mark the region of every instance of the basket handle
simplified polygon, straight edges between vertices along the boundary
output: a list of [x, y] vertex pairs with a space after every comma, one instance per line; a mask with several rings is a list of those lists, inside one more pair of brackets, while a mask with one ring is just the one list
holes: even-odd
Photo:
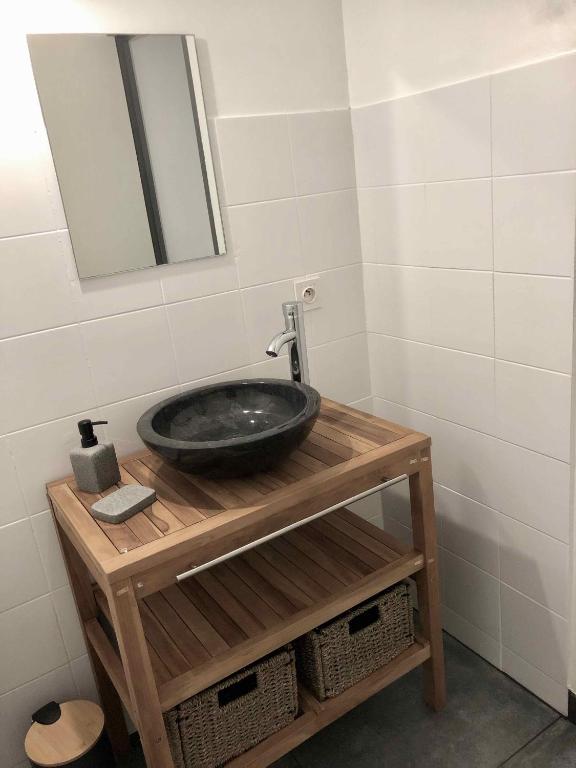
[[220, 708], [255, 690], [258, 686], [257, 673], [253, 672], [240, 680], [229, 685], [218, 692], [218, 702]]
[[349, 634], [352, 635], [370, 626], [379, 620], [380, 616], [379, 606], [377, 604], [367, 608], [366, 610], [352, 618], [348, 622], [349, 630]]

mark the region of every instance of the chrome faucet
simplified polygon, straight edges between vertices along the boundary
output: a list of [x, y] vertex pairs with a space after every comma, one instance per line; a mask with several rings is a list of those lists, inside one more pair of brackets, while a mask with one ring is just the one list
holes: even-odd
[[302, 301], [283, 302], [283, 311], [286, 323], [286, 328], [272, 339], [265, 353], [272, 357], [277, 357], [284, 344], [290, 344], [288, 349], [292, 381], [309, 384], [309, 376], [303, 310]]

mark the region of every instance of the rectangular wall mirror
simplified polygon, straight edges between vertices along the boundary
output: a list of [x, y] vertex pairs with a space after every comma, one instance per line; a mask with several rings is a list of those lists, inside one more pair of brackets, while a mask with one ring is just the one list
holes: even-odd
[[194, 37], [181, 35], [29, 34], [28, 43], [34, 74], [56, 170], [79, 276], [85, 278], [223, 254], [225, 246]]

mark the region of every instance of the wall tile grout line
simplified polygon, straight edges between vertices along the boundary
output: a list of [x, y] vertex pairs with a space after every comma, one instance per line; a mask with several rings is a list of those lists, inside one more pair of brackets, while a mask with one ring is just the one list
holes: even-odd
[[420, 410], [402, 403], [391, 400], [381, 395], [377, 394], [375, 396], [396, 406], [402, 407], [415, 412], [459, 427], [484, 436], [529, 452], [558, 462], [562, 464], [569, 465], [570, 461], [563, 460], [540, 451], [535, 450], [519, 444], [480, 430], [472, 428], [452, 420], [437, 416], [435, 414]]

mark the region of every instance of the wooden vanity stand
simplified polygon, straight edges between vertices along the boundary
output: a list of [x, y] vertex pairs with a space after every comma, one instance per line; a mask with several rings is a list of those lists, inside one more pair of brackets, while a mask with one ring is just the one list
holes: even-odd
[[[436, 711], [446, 702], [439, 600], [437, 553], [429, 437], [325, 399], [318, 420], [308, 439], [276, 470], [241, 479], [213, 481], [181, 473], [146, 450], [122, 460], [121, 483], [139, 483], [157, 489], [155, 505], [119, 526], [96, 522], [87, 510], [100, 495], [81, 492], [71, 478], [48, 485], [48, 491], [112, 742], [117, 754], [129, 749], [121, 704], [126, 708], [139, 731], [148, 768], [174, 768], [162, 714], [184, 700], [403, 579], [411, 576], [417, 584], [421, 634], [412, 646], [386, 666], [337, 697], [321, 702], [301, 688], [299, 715], [293, 723], [228, 764], [234, 768], [264, 768], [365, 699], [419, 665], [423, 665], [425, 702]], [[409, 478], [413, 533], [413, 549], [344, 508], [342, 503], [404, 474]], [[307, 523], [179, 581], [179, 575], [303, 520]]]

